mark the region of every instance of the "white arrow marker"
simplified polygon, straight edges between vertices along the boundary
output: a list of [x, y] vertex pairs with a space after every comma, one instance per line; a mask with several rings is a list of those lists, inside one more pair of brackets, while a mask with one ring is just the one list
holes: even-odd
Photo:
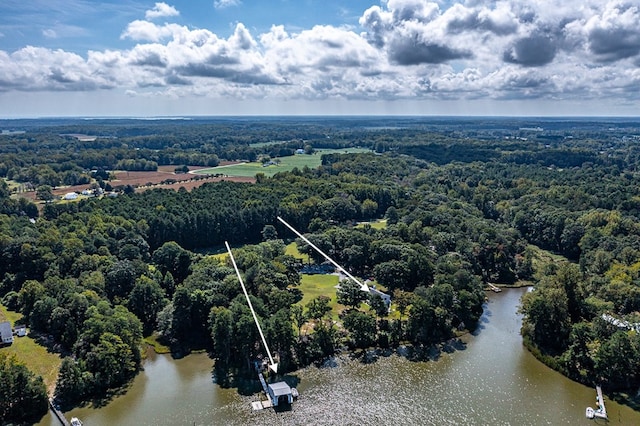
[[276, 374], [278, 365], [274, 360], [268, 347], [267, 343], [256, 314], [251, 302], [245, 286], [242, 279], [234, 258], [229, 245], [225, 240], [225, 244], [231, 259], [234, 268], [240, 283], [245, 296], [254, 319], [263, 343], [270, 360], [269, 368], [271, 368]]
[[302, 239], [323, 256], [337, 268], [350, 278], [352, 280], [361, 286], [361, 290], [364, 291], [369, 292], [369, 288], [366, 284], [362, 283], [326, 254], [300, 233], [283, 219], [278, 216], [277, 219], [290, 229], [293, 232]]

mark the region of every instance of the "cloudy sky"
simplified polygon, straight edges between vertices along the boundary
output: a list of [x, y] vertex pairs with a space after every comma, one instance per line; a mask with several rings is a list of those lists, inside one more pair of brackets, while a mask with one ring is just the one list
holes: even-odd
[[135, 0], [1, 0], [0, 5], [0, 118], [42, 116], [122, 116], [334, 114], [484, 115], [640, 115], [640, 0], [381, 0], [180, 0], [161, 2]]

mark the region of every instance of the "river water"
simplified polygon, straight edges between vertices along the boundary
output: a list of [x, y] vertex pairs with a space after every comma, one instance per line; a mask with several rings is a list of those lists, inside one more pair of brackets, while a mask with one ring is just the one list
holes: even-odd
[[[80, 417], [86, 425], [244, 425], [248, 424], [321, 425], [592, 425], [594, 421], [585, 419], [585, 407], [595, 405], [595, 390], [571, 381], [540, 363], [522, 347], [519, 331], [522, 319], [515, 313], [524, 289], [510, 289], [498, 294], [491, 294], [477, 332], [456, 349], [441, 354], [436, 361], [415, 362], [398, 355], [382, 356], [367, 364], [344, 356], [321, 368], [309, 367], [293, 373], [289, 379], [296, 380], [300, 396], [291, 411], [277, 412], [270, 410], [253, 412], [249, 403], [258, 399], [258, 395], [243, 396], [235, 389], [224, 389], [214, 383], [212, 376], [212, 361], [204, 354], [197, 354], [178, 360], [162, 355], [151, 355], [125, 395], [117, 397], [105, 407], [75, 409], [66, 415]], [[611, 424], [640, 425], [640, 413], [605, 398]], [[58, 425], [48, 414], [40, 425]]]

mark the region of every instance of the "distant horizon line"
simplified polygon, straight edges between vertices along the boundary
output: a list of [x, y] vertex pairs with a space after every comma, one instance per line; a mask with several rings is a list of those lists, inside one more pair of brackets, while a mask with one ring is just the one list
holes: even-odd
[[640, 115], [464, 115], [444, 114], [440, 115], [424, 114], [381, 114], [372, 113], [368, 114], [280, 114], [276, 115], [260, 114], [239, 114], [235, 115], [229, 114], [207, 115], [203, 114], [183, 115], [151, 115], [147, 116], [131, 115], [59, 115], [0, 117], [0, 121], [35, 120], [67, 120], [71, 119], [82, 120], [139, 120], [144, 121], [210, 119], [261, 119], [284, 118], [329, 118], [333, 119], [348, 118], [439, 118], [462, 119], [556, 119], [640, 119]]

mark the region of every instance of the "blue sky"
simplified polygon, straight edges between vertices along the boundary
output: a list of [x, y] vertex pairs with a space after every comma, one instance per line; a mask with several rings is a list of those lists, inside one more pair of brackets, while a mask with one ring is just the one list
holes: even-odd
[[[120, 39], [120, 35], [129, 22], [145, 17], [146, 11], [154, 9], [154, 1], [110, 1], [70, 0], [61, 1], [33, 0], [3, 0], [0, 4], [0, 34], [0, 49], [7, 51], [17, 50], [27, 45], [48, 47], [54, 49], [60, 48], [82, 54], [90, 49], [125, 48], [133, 46], [133, 42]], [[225, 38], [233, 32], [236, 23], [241, 22], [253, 32], [260, 33], [267, 32], [272, 25], [282, 25], [290, 29], [304, 29], [319, 25], [348, 25], [357, 26], [361, 13], [373, 4], [370, 0], [364, 1], [360, 0], [345, 2], [326, 0], [281, 0], [275, 1], [247, 0], [241, 1], [184, 0], [167, 3], [180, 14], [160, 17], [160, 21], [165, 20], [196, 28], [206, 28]]]
[[96, 2], [87, 0], [3, 0], [0, 4], [0, 118], [34, 116], [107, 116], [338, 114], [495, 115], [638, 115], [640, 104], [640, 0], [508, 0], [492, 1], [470, 0], [429, 1], [425, 0], [342, 1], [326, 0], [187, 0], [162, 2], [130, 0]]

